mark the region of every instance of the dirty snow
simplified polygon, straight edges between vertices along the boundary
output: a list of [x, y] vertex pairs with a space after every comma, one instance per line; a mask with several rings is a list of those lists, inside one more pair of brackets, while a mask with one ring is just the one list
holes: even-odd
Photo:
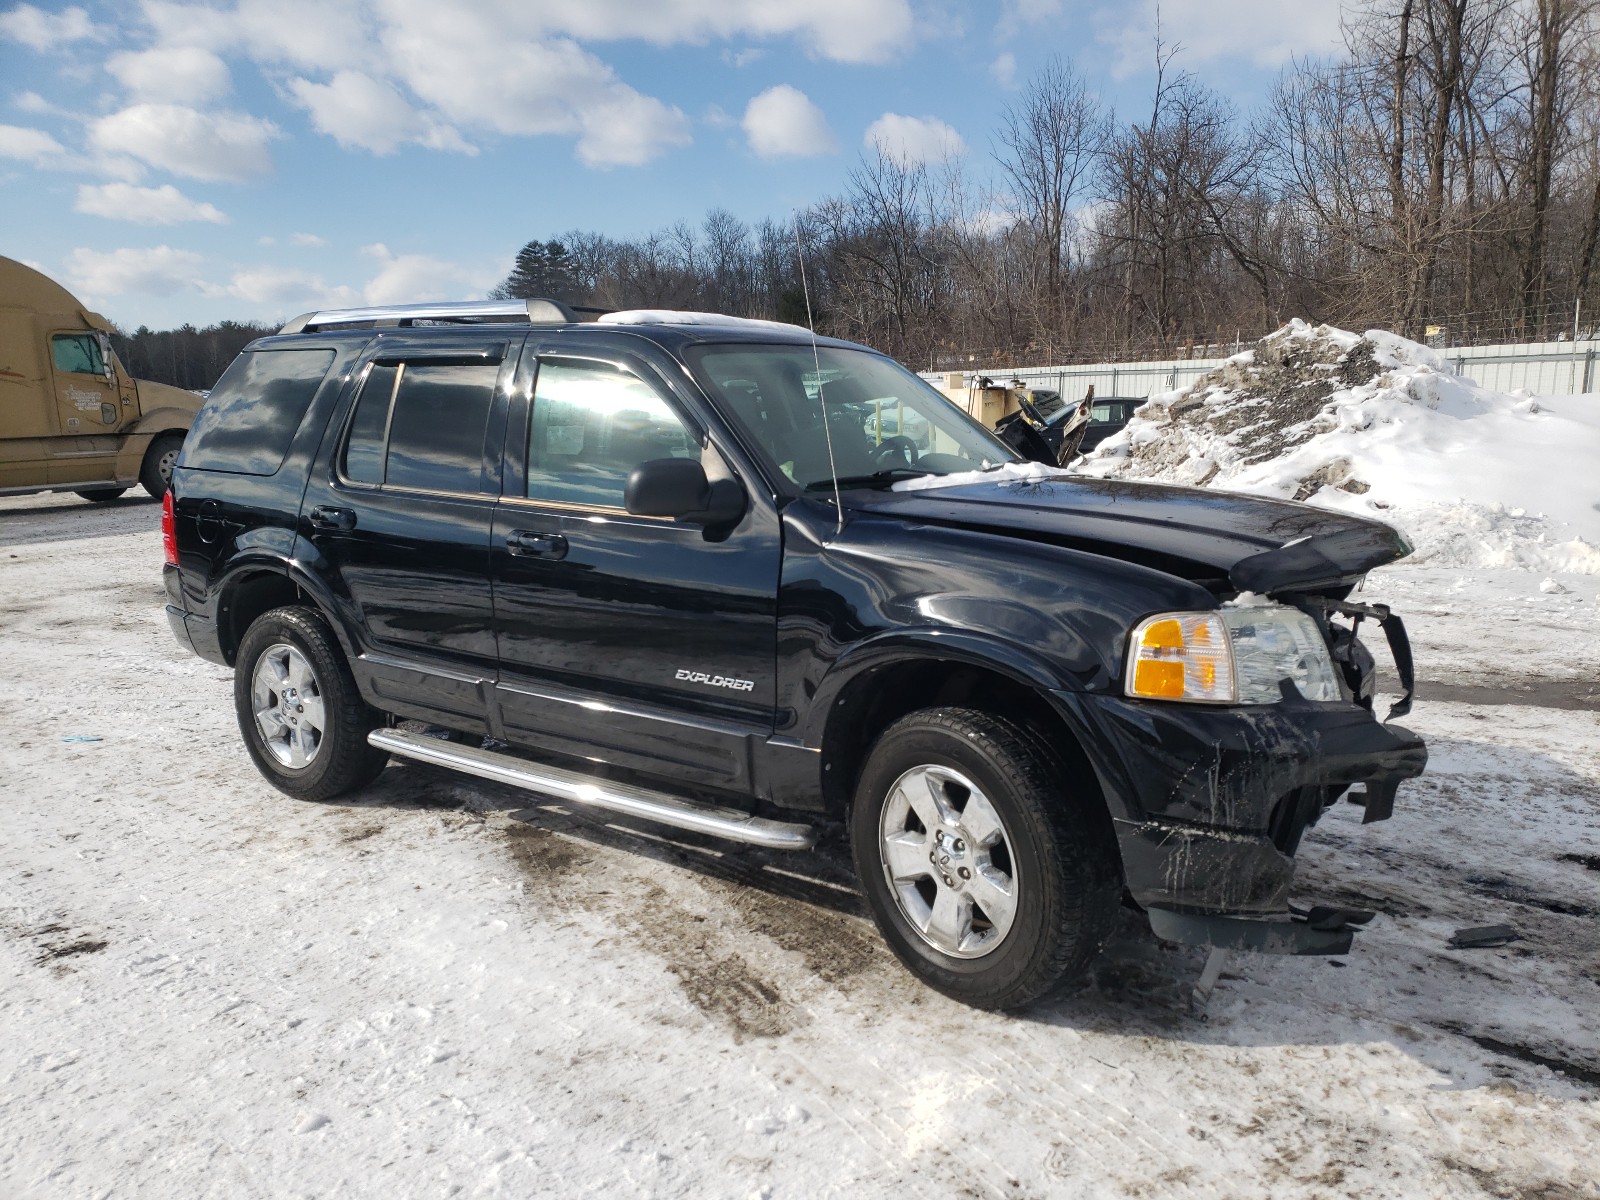
[[[1425, 681], [1412, 724], [1431, 740], [1430, 773], [1403, 788], [1394, 820], [1367, 827], [1343, 804], [1307, 837], [1300, 897], [1381, 910], [1350, 956], [1336, 960], [1235, 957], [1203, 1022], [1184, 1010], [1201, 955], [1157, 942], [1130, 917], [1089, 984], [1020, 1018], [978, 1014], [925, 990], [896, 965], [865, 918], [837, 839], [813, 856], [782, 856], [573, 815], [523, 794], [421, 767], [393, 766], [374, 789], [342, 804], [299, 804], [266, 787], [247, 760], [233, 722], [228, 674], [177, 649], [162, 615], [156, 505], [0, 499], [0, 880], [0, 1196], [813, 1196], [1592, 1197], [1600, 1121], [1600, 730], [1594, 578], [1559, 574], [1567, 593], [1545, 593], [1530, 571], [1380, 571], [1367, 590], [1407, 612]], [[1513, 924], [1521, 939], [1495, 951], [1445, 948], [1455, 928]]]
[[1292, 499], [1386, 521], [1400, 528], [1415, 546], [1415, 564], [1479, 568], [1521, 567], [1546, 572], [1600, 573], [1600, 395], [1536, 397], [1497, 393], [1453, 373], [1431, 349], [1380, 330], [1356, 334], [1297, 320], [1183, 390], [1153, 396], [1124, 431], [1074, 466], [1087, 474], [1183, 483]]

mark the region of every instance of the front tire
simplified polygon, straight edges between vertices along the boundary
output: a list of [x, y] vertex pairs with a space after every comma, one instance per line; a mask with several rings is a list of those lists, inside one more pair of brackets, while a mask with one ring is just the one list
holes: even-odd
[[385, 769], [387, 754], [368, 745], [367, 734], [384, 722], [381, 714], [363, 702], [343, 654], [327, 622], [314, 610], [298, 606], [273, 609], [252, 623], [241, 643], [235, 666], [234, 695], [237, 718], [247, 749], [260, 772], [278, 789], [299, 799], [325, 801], [368, 785]]
[[977, 710], [950, 708], [918, 711], [892, 724], [872, 746], [858, 781], [851, 818], [851, 841], [859, 877], [878, 928], [899, 959], [926, 984], [955, 999], [983, 1009], [1012, 1009], [1026, 1005], [1087, 968], [1110, 935], [1120, 902], [1121, 882], [1111, 827], [1092, 779], [1073, 778], [1040, 737], [1018, 724]]
[[140, 470], [140, 484], [149, 495], [158, 500], [162, 499], [170, 486], [172, 474], [185, 439], [182, 434], [163, 434], [154, 438], [147, 450]]

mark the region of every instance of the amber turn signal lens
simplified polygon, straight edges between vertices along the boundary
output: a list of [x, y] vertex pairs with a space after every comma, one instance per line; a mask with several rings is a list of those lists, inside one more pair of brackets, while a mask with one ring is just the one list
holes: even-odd
[[1235, 672], [1230, 640], [1223, 620], [1217, 613], [1162, 614], [1148, 619], [1134, 629], [1130, 642], [1125, 688], [1130, 696], [1155, 699], [1224, 703], [1236, 702]]

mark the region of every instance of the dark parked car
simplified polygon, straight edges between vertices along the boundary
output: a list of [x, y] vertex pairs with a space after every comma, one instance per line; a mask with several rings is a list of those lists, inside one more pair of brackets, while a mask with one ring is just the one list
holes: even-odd
[[[1354, 632], [1364, 618], [1383, 624], [1407, 679], [1403, 632], [1386, 610], [1348, 599], [1365, 572], [1409, 552], [1389, 527], [1290, 503], [1153, 485], [1046, 477], [888, 357], [792, 327], [687, 314], [616, 314], [588, 324], [546, 301], [319, 312], [249, 345], [220, 381], [189, 436], [164, 508], [168, 617], [182, 644], [235, 670], [235, 701], [245, 746], [265, 777], [289, 795], [320, 801], [373, 785], [394, 754], [566, 799], [776, 850], [806, 850], [828, 817], [846, 822], [867, 904], [894, 953], [929, 985], [976, 1006], [1017, 1007], [1087, 967], [1126, 901], [1165, 939], [1299, 953], [1344, 953], [1352, 939], [1343, 914], [1298, 920], [1287, 906], [1301, 833], [1353, 786], [1369, 821], [1389, 816], [1398, 783], [1424, 769], [1423, 742], [1372, 713], [1374, 661]], [[927, 424], [926, 446], [863, 424], [888, 398]], [[443, 727], [454, 740], [402, 728], [403, 720]]]
[[1116, 397], [1091, 399], [1088, 425], [1078, 449], [1078, 453], [1088, 453], [1106, 440], [1126, 427], [1138, 407], [1145, 403], [1145, 399]]

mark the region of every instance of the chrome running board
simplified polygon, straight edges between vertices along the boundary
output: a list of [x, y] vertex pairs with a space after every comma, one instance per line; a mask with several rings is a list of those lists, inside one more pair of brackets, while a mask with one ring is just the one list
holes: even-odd
[[392, 754], [467, 773], [481, 778], [568, 801], [655, 821], [669, 826], [775, 850], [806, 850], [815, 844], [815, 831], [809, 826], [762, 818], [734, 809], [704, 805], [675, 796], [609, 780], [603, 780], [496, 752], [456, 744], [426, 736], [385, 728], [372, 731], [368, 736], [369, 744]]

